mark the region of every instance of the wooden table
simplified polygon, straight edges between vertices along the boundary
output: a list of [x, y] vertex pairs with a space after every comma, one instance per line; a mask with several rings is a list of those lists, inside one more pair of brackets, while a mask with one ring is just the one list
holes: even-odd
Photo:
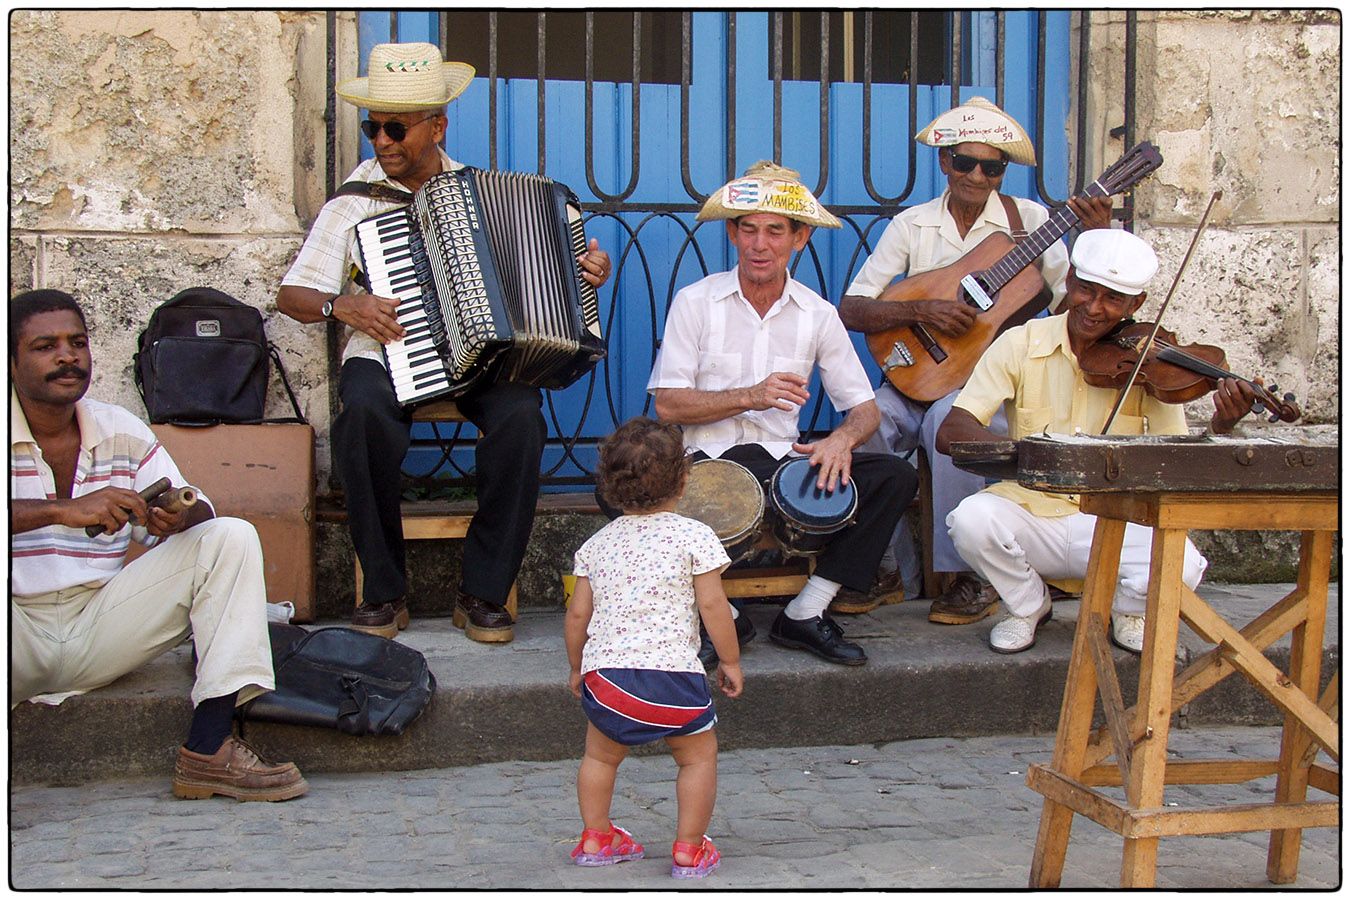
[[[1125, 838], [1120, 886], [1143, 888], [1154, 886], [1158, 841], [1161, 836], [1270, 831], [1267, 878], [1278, 885], [1293, 882], [1297, 873], [1302, 828], [1339, 825], [1340, 771], [1315, 762], [1320, 747], [1339, 765], [1338, 672], [1322, 697], [1318, 697], [1329, 574], [1339, 502], [1337, 493], [1110, 493], [1083, 494], [1081, 511], [1098, 516], [1051, 764], [1031, 766], [1026, 783], [1045, 797], [1030, 875], [1031, 888], [1059, 886], [1074, 813], [1085, 816]], [[1294, 530], [1303, 533], [1296, 589], [1242, 629], [1236, 629], [1182, 583], [1181, 572], [1188, 529]], [[1172, 712], [1238, 671], [1285, 712], [1279, 759], [1168, 761], [1165, 755]], [[1136, 706], [1125, 710], [1106, 636], [1127, 521], [1154, 528], [1145, 633]], [[1164, 806], [1164, 785], [1240, 783], [1276, 774], [1274, 802], [1183, 809]], [[1181, 621], [1215, 647], [1174, 676], [1178, 630]], [[1290, 672], [1282, 673], [1261, 652], [1291, 631]], [[1099, 691], [1106, 724], [1094, 731], [1091, 723]], [[1093, 788], [1124, 785], [1124, 803]], [[1309, 786], [1335, 796], [1334, 800], [1307, 801]]]

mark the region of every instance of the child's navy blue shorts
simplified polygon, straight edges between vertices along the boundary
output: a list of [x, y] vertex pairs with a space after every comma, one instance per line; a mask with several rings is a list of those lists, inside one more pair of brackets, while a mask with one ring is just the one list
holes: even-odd
[[712, 728], [716, 723], [716, 716], [706, 675], [700, 672], [676, 672], [642, 669], [605, 668], [584, 673], [582, 703], [586, 716], [603, 734], [618, 743], [631, 746], [649, 743], [671, 736], [690, 735]]

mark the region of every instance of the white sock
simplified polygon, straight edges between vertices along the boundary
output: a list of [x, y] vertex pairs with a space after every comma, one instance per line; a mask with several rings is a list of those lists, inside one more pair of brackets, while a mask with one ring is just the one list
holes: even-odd
[[841, 585], [817, 575], [811, 575], [799, 594], [788, 603], [784, 611], [788, 618], [799, 621], [814, 618], [823, 614], [840, 589]]

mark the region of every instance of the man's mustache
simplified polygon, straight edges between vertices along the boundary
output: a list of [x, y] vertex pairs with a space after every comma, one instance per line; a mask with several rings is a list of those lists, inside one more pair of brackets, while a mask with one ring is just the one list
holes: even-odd
[[48, 374], [45, 378], [50, 381], [72, 376], [80, 378], [82, 380], [87, 380], [89, 376], [89, 372], [77, 366], [64, 366]]

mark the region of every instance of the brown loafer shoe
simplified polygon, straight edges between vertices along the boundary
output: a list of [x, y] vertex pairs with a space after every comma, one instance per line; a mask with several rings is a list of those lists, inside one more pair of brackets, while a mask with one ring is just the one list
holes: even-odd
[[492, 643], [505, 643], [513, 640], [513, 621], [509, 613], [502, 607], [494, 605], [467, 593], [460, 592], [453, 609], [452, 622], [455, 627], [463, 629], [467, 637], [477, 642]]
[[983, 585], [973, 576], [962, 574], [955, 579], [943, 593], [930, 606], [928, 620], [935, 623], [957, 625], [973, 623], [993, 614], [999, 607], [1000, 597], [991, 585]]
[[295, 764], [289, 762], [274, 764], [262, 759], [255, 749], [241, 739], [231, 735], [212, 756], [195, 753], [180, 745], [171, 790], [176, 797], [187, 799], [204, 799], [216, 795], [232, 797], [240, 801], [281, 801], [304, 795], [309, 788]]
[[871, 590], [865, 593], [842, 587], [829, 606], [829, 612], [836, 614], [854, 615], [872, 612], [881, 606], [899, 603], [904, 600], [903, 580], [899, 571], [879, 574]]
[[379, 604], [362, 603], [354, 610], [349, 628], [385, 638], [394, 638], [398, 631], [406, 628], [411, 620], [403, 599]]

